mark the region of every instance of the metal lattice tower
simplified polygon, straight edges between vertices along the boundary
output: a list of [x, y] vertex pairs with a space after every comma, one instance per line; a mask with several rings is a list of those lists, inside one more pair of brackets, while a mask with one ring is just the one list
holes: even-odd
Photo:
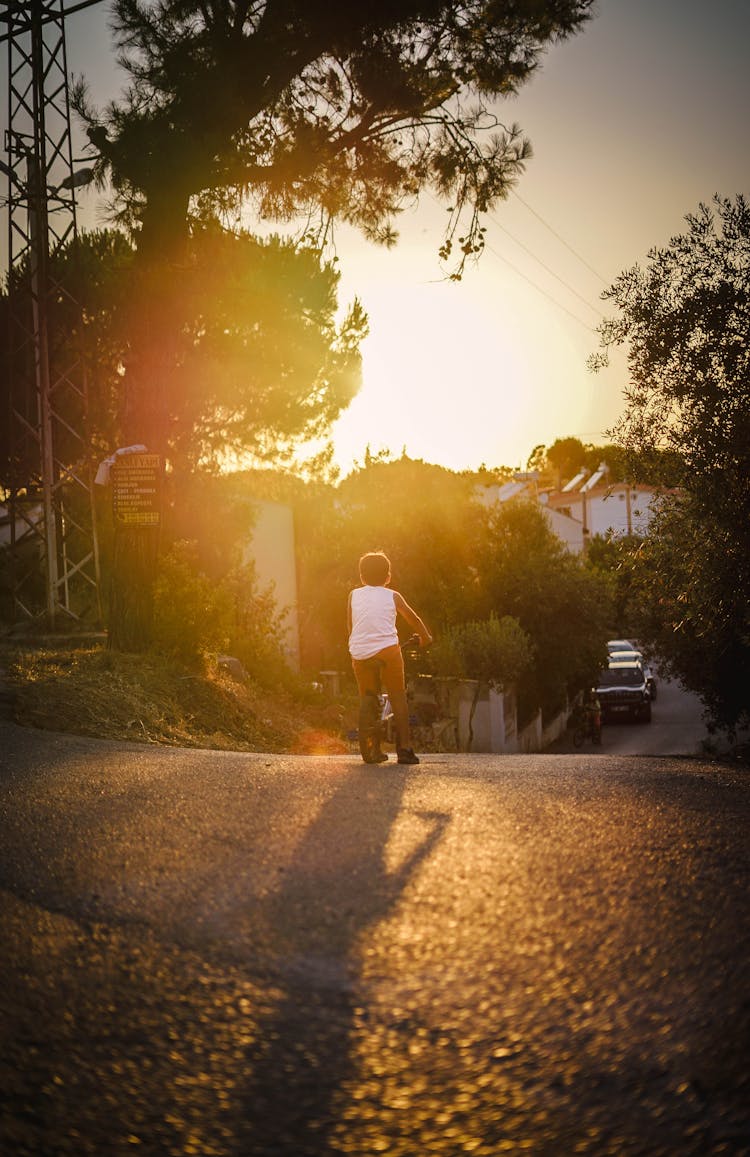
[[[9, 524], [10, 583], [13, 619], [42, 621], [50, 630], [72, 622], [98, 624], [101, 619], [100, 583], [93, 497], [91, 455], [86, 435], [87, 404], [82, 312], [69, 288], [74, 257], [59, 258], [77, 235], [76, 209], [65, 35], [65, 11], [62, 0], [0, 0], [0, 39], [7, 39], [9, 116], [2, 167], [8, 181], [8, 356], [9, 394], [7, 478], [0, 481], [6, 487]], [[70, 6], [68, 13], [89, 4]]]

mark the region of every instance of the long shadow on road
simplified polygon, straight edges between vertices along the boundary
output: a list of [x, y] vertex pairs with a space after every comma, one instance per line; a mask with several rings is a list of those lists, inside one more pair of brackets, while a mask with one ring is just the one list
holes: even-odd
[[354, 770], [321, 808], [284, 873], [283, 883], [270, 899], [263, 914], [277, 951], [280, 997], [273, 1015], [261, 1024], [258, 1043], [248, 1056], [245, 1125], [240, 1152], [251, 1154], [293, 1154], [297, 1157], [328, 1152], [327, 1140], [337, 1119], [336, 1097], [354, 1071], [353, 1045], [358, 1013], [358, 978], [364, 937], [395, 908], [413, 874], [438, 843], [450, 817], [439, 813], [420, 814], [422, 838], [396, 870], [388, 871], [386, 850], [396, 820], [401, 812], [408, 771], [391, 768]]

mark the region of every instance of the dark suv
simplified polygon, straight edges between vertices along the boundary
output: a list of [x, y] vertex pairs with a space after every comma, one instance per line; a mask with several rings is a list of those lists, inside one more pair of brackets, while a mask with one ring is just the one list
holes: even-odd
[[647, 722], [651, 722], [651, 700], [646, 675], [640, 662], [628, 661], [622, 662], [612, 661], [607, 669], [600, 673], [596, 689], [596, 694], [601, 706], [603, 718], [609, 720], [626, 717]]

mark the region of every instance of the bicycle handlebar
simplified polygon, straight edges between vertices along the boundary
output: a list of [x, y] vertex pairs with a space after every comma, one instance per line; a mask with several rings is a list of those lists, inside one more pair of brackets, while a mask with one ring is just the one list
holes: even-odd
[[408, 648], [421, 646], [421, 639], [419, 633], [414, 633], [406, 640], [401, 645], [401, 649], [404, 650]]

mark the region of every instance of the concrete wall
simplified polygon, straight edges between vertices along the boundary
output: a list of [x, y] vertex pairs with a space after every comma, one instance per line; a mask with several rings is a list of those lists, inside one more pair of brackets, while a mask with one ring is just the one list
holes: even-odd
[[285, 612], [285, 627], [284, 648], [290, 665], [295, 669], [299, 669], [300, 657], [297, 586], [293, 516], [291, 508], [279, 503], [260, 501], [255, 504], [257, 515], [251, 540], [243, 553], [243, 562], [254, 561], [259, 585], [262, 590], [271, 585], [278, 610]]
[[542, 724], [542, 714], [540, 709], [530, 722], [518, 736], [518, 751], [522, 753], [529, 753], [540, 752], [542, 749], [543, 731]]
[[457, 691], [455, 709], [458, 725], [459, 750], [477, 752], [510, 753], [517, 751], [517, 737], [516, 700], [514, 690], [506, 691], [482, 687], [475, 705], [474, 700], [477, 687], [476, 680], [455, 680]]
[[416, 689], [412, 684], [412, 705], [418, 717], [420, 705], [431, 704], [436, 708], [436, 734], [443, 729], [448, 720], [456, 721], [453, 733], [457, 742], [457, 750], [464, 752], [509, 754], [545, 751], [563, 732], [567, 726], [568, 712], [567, 707], [544, 727], [540, 710], [523, 730], [518, 732], [516, 691], [514, 687], [496, 691], [485, 686], [479, 688], [478, 699], [474, 702], [479, 685], [476, 680], [436, 676], [422, 676], [417, 679]]
[[490, 688], [481, 690], [471, 719], [471, 711], [477, 684], [474, 680], [443, 681], [455, 683], [456, 687], [453, 709], [457, 714], [459, 751], [508, 754], [541, 752], [551, 745], [566, 729], [568, 714], [566, 709], [544, 726], [540, 709], [522, 731], [518, 732], [515, 688], [498, 692]]

